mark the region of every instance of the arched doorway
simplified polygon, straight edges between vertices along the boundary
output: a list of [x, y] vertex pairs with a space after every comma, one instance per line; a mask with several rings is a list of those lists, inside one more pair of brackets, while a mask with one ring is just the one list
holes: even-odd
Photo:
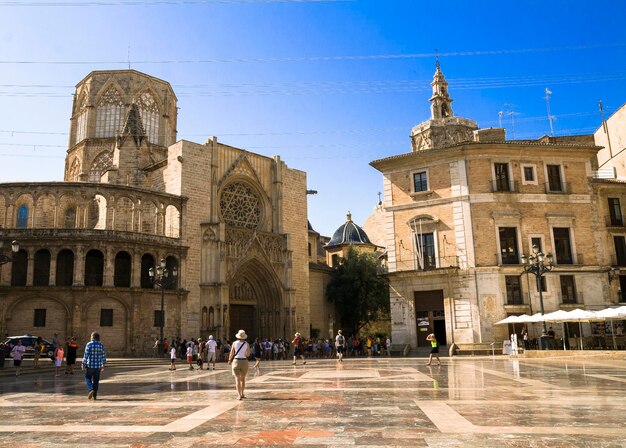
[[282, 315], [282, 292], [272, 272], [259, 261], [255, 259], [243, 264], [238, 270], [229, 283], [229, 333], [225, 336], [229, 339], [233, 338], [235, 333], [240, 329], [244, 329], [248, 335], [249, 339], [260, 338], [268, 338], [275, 339], [286, 336], [285, 329], [286, 317]]

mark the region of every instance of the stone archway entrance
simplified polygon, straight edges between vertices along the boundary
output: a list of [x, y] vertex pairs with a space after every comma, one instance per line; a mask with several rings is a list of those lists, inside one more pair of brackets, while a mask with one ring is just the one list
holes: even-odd
[[272, 273], [258, 260], [250, 260], [239, 268], [229, 285], [229, 329], [228, 336], [230, 340], [239, 329], [244, 329], [248, 335], [249, 340], [256, 338], [270, 338], [275, 339], [283, 336], [283, 321], [288, 318], [283, 316], [281, 303], [282, 293], [276, 282]]

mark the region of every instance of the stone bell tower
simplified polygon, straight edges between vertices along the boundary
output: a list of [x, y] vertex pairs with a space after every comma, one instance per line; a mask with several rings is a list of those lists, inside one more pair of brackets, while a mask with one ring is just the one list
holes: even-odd
[[431, 118], [412, 129], [411, 135], [413, 151], [418, 151], [440, 147], [444, 147], [459, 143], [466, 141], [473, 141], [473, 131], [478, 129], [477, 123], [472, 120], [454, 116], [452, 108], [452, 100], [449, 95], [448, 88], [448, 84], [442, 72], [438, 58], [436, 64], [436, 70], [431, 84], [432, 88], [432, 94], [429, 100], [431, 103]]

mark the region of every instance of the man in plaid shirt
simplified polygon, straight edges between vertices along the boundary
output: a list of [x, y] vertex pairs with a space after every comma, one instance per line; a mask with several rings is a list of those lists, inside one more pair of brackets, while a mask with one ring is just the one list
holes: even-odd
[[82, 370], [86, 370], [85, 375], [86, 384], [89, 390], [88, 399], [96, 400], [100, 376], [101, 371], [104, 370], [106, 362], [106, 353], [103, 345], [100, 341], [100, 334], [94, 331], [91, 335], [91, 341], [86, 345], [81, 366]]

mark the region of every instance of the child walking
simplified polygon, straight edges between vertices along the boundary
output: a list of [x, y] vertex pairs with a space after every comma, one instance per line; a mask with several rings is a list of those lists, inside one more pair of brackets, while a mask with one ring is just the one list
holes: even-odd
[[54, 354], [55, 372], [55, 376], [58, 377], [60, 376], [60, 371], [64, 356], [64, 350], [63, 348], [60, 344], [55, 350]]

